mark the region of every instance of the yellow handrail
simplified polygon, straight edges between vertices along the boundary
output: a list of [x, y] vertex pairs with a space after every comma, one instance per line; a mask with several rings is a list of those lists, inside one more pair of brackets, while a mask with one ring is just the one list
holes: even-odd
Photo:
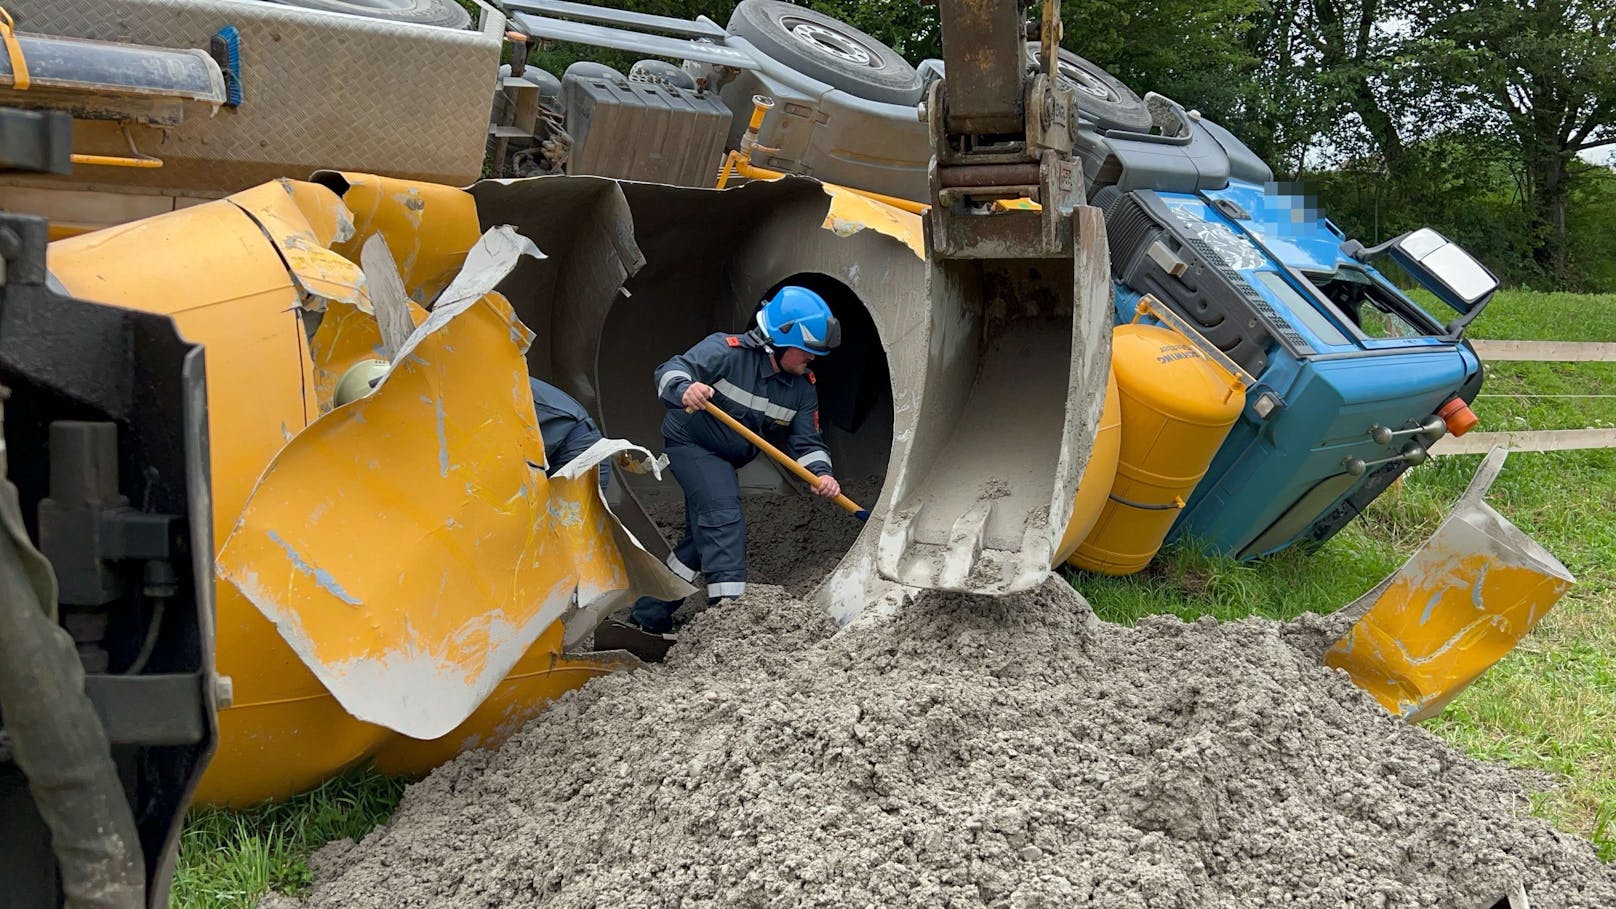
[[31, 79], [23, 51], [14, 31], [15, 21], [9, 12], [0, 6], [0, 37], [6, 48], [10, 61], [13, 79], [12, 89], [19, 91], [27, 91], [31, 85]]

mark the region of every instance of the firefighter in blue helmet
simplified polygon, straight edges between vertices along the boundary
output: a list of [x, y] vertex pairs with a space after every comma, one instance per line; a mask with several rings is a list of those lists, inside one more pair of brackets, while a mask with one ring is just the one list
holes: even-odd
[[[553, 474], [602, 438], [602, 434], [581, 404], [569, 395], [554, 386], [530, 376], [530, 388], [538, 420], [547, 463], [547, 476]], [[610, 477], [610, 459], [599, 462], [599, 483], [603, 492], [608, 488]]]
[[[759, 453], [755, 447], [701, 408], [710, 400], [744, 425], [775, 443], [820, 479], [813, 492], [829, 498], [841, 493], [819, 427], [817, 394], [809, 364], [840, 344], [840, 328], [823, 298], [808, 288], [788, 285], [780, 289], [759, 312], [755, 329], [741, 335], [714, 334], [655, 369], [656, 390], [668, 410], [662, 425], [668, 460], [686, 499], [686, 530], [667, 562], [670, 568], [689, 582], [701, 573], [710, 604], [742, 594], [746, 583], [745, 538], [737, 471]], [[672, 617], [680, 602], [644, 597], [635, 603], [629, 622], [646, 632], [665, 634], [672, 630]]]

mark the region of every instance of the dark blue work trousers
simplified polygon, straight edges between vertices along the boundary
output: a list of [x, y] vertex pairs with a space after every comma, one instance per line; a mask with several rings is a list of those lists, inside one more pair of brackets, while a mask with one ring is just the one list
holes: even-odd
[[[704, 576], [709, 602], [742, 594], [746, 588], [746, 535], [740, 500], [737, 466], [699, 445], [670, 444], [664, 449], [675, 477], [684, 492], [686, 525], [684, 534], [669, 558], [669, 567], [689, 582], [699, 573]], [[647, 631], [662, 633], [672, 630], [672, 617], [680, 601], [665, 601], [643, 596], [636, 602], [630, 618]]]

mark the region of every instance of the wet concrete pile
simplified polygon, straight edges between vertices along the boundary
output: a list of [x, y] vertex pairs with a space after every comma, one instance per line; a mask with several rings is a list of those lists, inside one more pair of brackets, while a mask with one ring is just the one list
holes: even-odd
[[1424, 731], [1391, 718], [1347, 680], [1292, 644], [1285, 625], [1255, 620], [1222, 624], [1153, 618], [1130, 630], [1096, 621], [1081, 598], [1055, 579], [1033, 593], [996, 600], [926, 593], [889, 619], [836, 632], [820, 612], [780, 588], [756, 586], [740, 601], [696, 615], [667, 664], [599, 679], [565, 697], [498, 751], [466, 754], [410, 789], [392, 822], [358, 844], [340, 843], [318, 853], [308, 907], [488, 906], [759, 907], [1268, 907], [1489, 907], [1512, 883], [1525, 882], [1535, 909], [1616, 906], [1616, 871], [1599, 863], [1589, 844], [1526, 816], [1527, 799], [1515, 774], [1468, 759]]

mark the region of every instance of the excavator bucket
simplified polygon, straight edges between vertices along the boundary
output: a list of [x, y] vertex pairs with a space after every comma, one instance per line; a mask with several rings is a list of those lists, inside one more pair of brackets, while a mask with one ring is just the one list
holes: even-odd
[[1343, 669], [1390, 711], [1415, 722], [1435, 715], [1530, 632], [1575, 581], [1557, 559], [1482, 500], [1502, 468], [1507, 452], [1500, 446], [1487, 456], [1453, 510], [1429, 540], [1396, 572], [1343, 611], [1357, 621], [1325, 654], [1325, 664]]
[[1077, 485], [1098, 432], [1110, 359], [1109, 261], [1103, 223], [1096, 208], [1080, 206], [1077, 217], [1075, 255], [1039, 257], [1022, 250], [1017, 258], [956, 258], [928, 255], [932, 349], [914, 384], [919, 414], [915, 441], [892, 481], [892, 508], [878, 538], [877, 563], [881, 576], [907, 586], [999, 595], [1030, 589], [1047, 577], [1072, 512]]

